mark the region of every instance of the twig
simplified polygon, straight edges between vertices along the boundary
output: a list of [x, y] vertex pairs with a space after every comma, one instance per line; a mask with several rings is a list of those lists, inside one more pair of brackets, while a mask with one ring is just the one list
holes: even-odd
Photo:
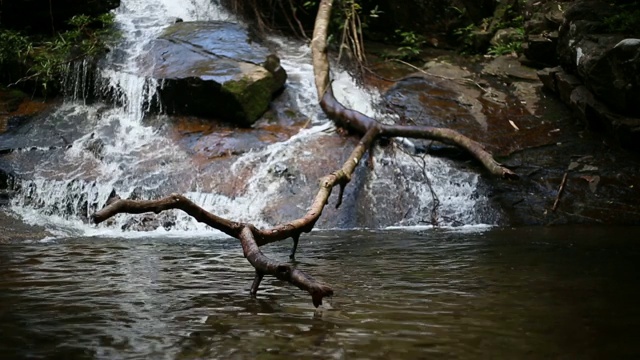
[[442, 79], [452, 81], [459, 81], [468, 82], [478, 87], [482, 91], [486, 93], [491, 92], [485, 88], [475, 81], [471, 79], [463, 78], [453, 78], [435, 74], [429, 73], [422, 69], [402, 60], [398, 59], [392, 59], [389, 61], [394, 61], [402, 64], [412, 68], [421, 73], [426, 75]]
[[555, 212], [558, 206], [559, 201], [564, 189], [568, 174], [568, 171], [566, 171], [562, 179], [556, 198], [552, 208], [552, 211]]
[[292, 15], [298, 26], [302, 37], [306, 40], [309, 40], [308, 36], [307, 36], [303, 26], [296, 14], [297, 11], [292, 1], [293, 0], [289, 0], [289, 4], [292, 12]]

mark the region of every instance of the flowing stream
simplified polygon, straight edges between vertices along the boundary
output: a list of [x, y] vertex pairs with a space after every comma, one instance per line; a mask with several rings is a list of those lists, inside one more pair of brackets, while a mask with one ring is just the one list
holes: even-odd
[[[428, 157], [419, 160], [391, 147], [377, 147], [370, 166], [359, 166], [339, 211], [326, 208], [319, 230], [303, 236], [294, 265], [334, 287], [335, 295], [315, 310], [307, 293], [268, 276], [255, 299], [247, 294], [255, 271], [243, 256], [237, 240], [226, 238], [179, 212], [152, 217], [121, 215], [97, 227], [88, 223], [89, 214], [102, 207], [113, 190], [123, 197], [156, 198], [179, 191], [220, 216], [266, 226], [301, 215], [315, 192], [317, 177], [296, 171], [305, 161], [323, 175], [338, 168], [355, 143], [338, 134], [316, 104], [309, 47], [302, 42], [271, 37], [289, 77], [284, 96], [312, 125], [286, 139], [231, 157], [220, 165], [202, 164], [199, 156], [176, 141], [169, 116], [150, 113], [156, 87], [141, 59], [151, 40], [178, 17], [184, 20], [235, 20], [209, 0], [122, 0], [115, 21], [124, 34], [99, 69], [98, 85], [114, 102], [84, 103], [86, 69], [79, 63], [69, 75], [66, 101], [52, 115], [19, 129], [3, 146], [19, 150], [0, 156], [0, 165], [16, 173], [21, 180], [10, 207], [11, 215], [0, 214], [0, 359], [277, 359], [297, 357], [307, 359], [558, 359], [637, 358], [639, 317], [637, 276], [640, 253], [638, 228], [547, 227], [511, 229], [488, 226], [497, 218], [480, 189], [478, 176], [445, 160]], [[386, 118], [373, 107], [380, 95], [359, 88], [345, 71], [333, 71], [335, 93], [342, 103], [382, 119]], [[439, 224], [464, 226], [423, 227], [434, 202], [427, 180], [440, 201]], [[288, 262], [289, 240], [262, 249], [272, 259]], [[130, 222], [147, 223], [145, 231], [133, 231]], [[32, 224], [44, 226], [54, 237], [46, 237]], [[336, 153], [339, 159], [327, 165], [322, 159]], [[292, 192], [292, 181], [305, 191]], [[18, 215], [27, 225], [12, 218]]]
[[[52, 116], [30, 130], [29, 139], [41, 139], [41, 149], [57, 146], [57, 150], [17, 152], [8, 158], [15, 173], [23, 180], [10, 208], [28, 223], [45, 225], [57, 235], [118, 235], [131, 224], [132, 216], [119, 216], [110, 222], [96, 227], [87, 223], [89, 215], [103, 206], [113, 190], [123, 197], [156, 198], [176, 192], [185, 194], [200, 205], [230, 219], [251, 222], [261, 227], [273, 225], [275, 216], [265, 217], [265, 210], [274, 199], [287, 198], [286, 179], [272, 176], [273, 168], [283, 163], [295, 165], [299, 158], [324, 155], [310, 153], [304, 148], [310, 141], [320, 142], [336, 130], [317, 105], [309, 47], [301, 42], [275, 37], [271, 39], [289, 76], [286, 91], [291, 102], [313, 125], [284, 141], [252, 150], [237, 157], [227, 170], [239, 177], [244, 174], [245, 190], [232, 196], [217, 190], [210, 180], [218, 177], [220, 169], [198, 169], [194, 156], [177, 144], [168, 133], [166, 116], [148, 114], [155, 97], [156, 82], [148, 76], [149, 70], [142, 59], [153, 39], [177, 18], [184, 20], [234, 20], [232, 16], [208, 0], [179, 1], [175, 0], [124, 0], [116, 13], [116, 23], [123, 36], [104, 61], [97, 85], [114, 99], [113, 105], [100, 102], [88, 104], [73, 95], [86, 93], [82, 81], [74, 80], [87, 75], [81, 66], [70, 77], [67, 101]], [[491, 222], [477, 187], [477, 174], [457, 169], [444, 160], [426, 157], [425, 164], [430, 173], [423, 173], [421, 163], [403, 152], [386, 150], [374, 158], [375, 171], [360, 171], [361, 181], [349, 185], [369, 199], [364, 219], [381, 218], [381, 220], [338, 222], [326, 222], [324, 227], [411, 226], [424, 224], [434, 201], [427, 182], [431, 183], [439, 202], [439, 225], [476, 224]], [[372, 105], [379, 101], [379, 94], [359, 88], [345, 71], [336, 71], [333, 75], [337, 98], [352, 108], [383, 119], [386, 115], [377, 112]], [[182, 234], [217, 233], [179, 212], [173, 212], [156, 224], [146, 225], [146, 232]], [[386, 216], [389, 196], [395, 192], [404, 194], [412, 210], [396, 209], [400, 216]], [[300, 200], [298, 216], [302, 214], [313, 193]], [[313, 190], [316, 179], [301, 177]], [[126, 236], [146, 236], [140, 232], [129, 231]], [[336, 162], [326, 173], [339, 167], [342, 162]], [[64, 146], [68, 140], [72, 147]]]
[[[74, 238], [44, 242], [2, 244], [0, 248], [0, 351], [3, 359], [278, 359], [290, 358], [329, 359], [633, 359], [640, 354], [637, 338], [640, 319], [637, 279], [640, 261], [639, 228], [546, 228], [403, 231], [345, 231], [315, 232], [302, 238], [297, 266], [333, 286], [336, 295], [315, 311], [307, 293], [266, 276], [256, 299], [247, 294], [254, 274], [235, 239], [185, 238], [110, 239]], [[264, 248], [272, 258], [288, 259], [288, 241]]]

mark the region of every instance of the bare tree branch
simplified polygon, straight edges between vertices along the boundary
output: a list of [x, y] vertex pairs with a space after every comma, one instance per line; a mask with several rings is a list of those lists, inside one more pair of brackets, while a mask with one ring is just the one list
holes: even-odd
[[267, 274], [288, 282], [311, 294], [314, 306], [319, 306], [322, 302], [323, 297], [332, 295], [333, 291], [330, 287], [317, 281], [310, 276], [286, 264], [281, 264], [270, 260], [259, 251], [260, 246], [293, 237], [294, 245], [291, 256], [294, 257], [300, 234], [312, 230], [327, 203], [332, 190], [337, 185], [343, 187], [349, 182], [355, 169], [378, 134], [378, 129], [374, 127], [368, 131], [350, 155], [341, 168], [322, 178], [319, 183], [320, 188], [313, 202], [305, 215], [288, 223], [268, 229], [258, 229], [250, 224], [235, 222], [215, 215], [202, 208], [184, 196], [176, 194], [157, 200], [138, 200], [118, 199], [110, 203], [106, 207], [92, 215], [92, 221], [98, 224], [120, 213], [138, 214], [149, 212], [159, 213], [171, 209], [180, 209], [197, 220], [240, 240], [246, 257], [256, 270], [256, 276], [250, 292], [255, 296], [263, 276]]
[[321, 108], [337, 125], [362, 136], [361, 140], [344, 163], [341, 168], [320, 179], [318, 191], [306, 214], [298, 219], [267, 229], [258, 229], [253, 225], [231, 221], [215, 215], [200, 207], [182, 195], [174, 194], [160, 200], [145, 200], [139, 201], [120, 199], [111, 202], [92, 216], [92, 221], [97, 224], [119, 213], [130, 213], [137, 214], [147, 212], [157, 213], [170, 209], [180, 209], [197, 220], [240, 240], [243, 248], [244, 255], [256, 270], [256, 275], [251, 288], [251, 295], [256, 294], [264, 275], [271, 275], [288, 282], [311, 294], [313, 304], [317, 307], [322, 303], [322, 298], [333, 295], [333, 289], [288, 264], [279, 263], [268, 258], [260, 251], [259, 247], [271, 243], [289, 238], [295, 241], [290, 257], [294, 257], [300, 235], [311, 231], [322, 213], [335, 186], [340, 186], [337, 207], [341, 204], [344, 187], [349, 183], [354, 171], [379, 136], [390, 137], [398, 136], [436, 140], [457, 145], [468, 151], [477, 159], [494, 175], [506, 178], [517, 178], [517, 175], [501, 165], [478, 143], [453, 130], [440, 128], [407, 126], [383, 125], [371, 118], [359, 112], [345, 107], [335, 99], [330, 82], [330, 72], [327, 54], [327, 30], [332, 4], [332, 0], [322, 0], [318, 11], [311, 44], [315, 83]]

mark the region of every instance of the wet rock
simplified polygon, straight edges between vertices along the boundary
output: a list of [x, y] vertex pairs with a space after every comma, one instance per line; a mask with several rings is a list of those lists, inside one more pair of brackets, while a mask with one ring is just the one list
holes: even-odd
[[424, 67], [427, 73], [437, 76], [440, 76], [450, 78], [467, 78], [473, 75], [468, 69], [443, 61], [432, 60], [426, 63]]
[[514, 79], [534, 81], [538, 80], [535, 70], [521, 65], [517, 59], [511, 56], [504, 55], [496, 57], [488, 63], [484, 65], [483, 72], [484, 73], [508, 79]]
[[16, 180], [15, 175], [11, 173], [0, 168], [0, 207], [8, 205], [12, 194], [15, 187]]
[[511, 89], [512, 93], [518, 98], [520, 103], [531, 115], [535, 115], [539, 108], [540, 98], [540, 92], [543, 86], [543, 85], [539, 83], [525, 82], [516, 82], [512, 84]]
[[115, 189], [112, 189], [112, 190], [109, 195], [105, 204], [105, 206], [107, 206], [118, 200], [122, 199], [121, 198], [117, 193]]
[[228, 120], [242, 126], [251, 126], [269, 107], [270, 101], [282, 88], [286, 80], [286, 71], [280, 66], [279, 59], [264, 47], [250, 40], [246, 30], [241, 25], [220, 21], [216, 22], [182, 22], [171, 25], [153, 44], [149, 57], [153, 77], [160, 80], [162, 84], [158, 90], [164, 107], [171, 113], [176, 113]]
[[523, 40], [523, 36], [521, 32], [517, 29], [513, 28], [504, 28], [496, 31], [491, 40], [490, 39], [490, 44], [496, 46], [501, 45], [505, 45], [514, 42]]
[[560, 99], [566, 104], [570, 103], [571, 95], [574, 89], [582, 84], [578, 77], [568, 73], [564, 71], [560, 71], [555, 74], [555, 82], [557, 85], [557, 89]]
[[152, 215], [141, 215], [143, 216], [133, 217], [129, 218], [121, 227], [121, 231], [152, 231], [163, 226], [164, 221], [158, 216]]
[[493, 36], [493, 32], [483, 29], [476, 29], [471, 32], [470, 38], [471, 37], [472, 44], [471, 42], [471, 48], [474, 52], [481, 53], [486, 52], [489, 47], [491, 40]]
[[139, 186], [138, 186], [134, 188], [128, 197], [128, 199], [133, 200], [140, 200], [144, 199], [144, 190]]
[[558, 31], [554, 31], [546, 34], [531, 35], [527, 36], [527, 40], [523, 45], [523, 53], [529, 61], [526, 65], [537, 67], [552, 66], [558, 63], [558, 57], [556, 52], [558, 40]]
[[40, 240], [52, 236], [52, 234], [44, 228], [44, 227], [32, 224], [27, 224], [17, 218], [2, 211], [0, 211], [0, 230], [0, 245], [3, 244], [18, 242]]
[[[448, 79], [443, 81], [425, 76], [420, 81], [417, 77], [397, 83], [384, 95], [399, 114], [401, 118], [420, 119], [420, 123], [454, 129], [480, 142], [500, 160], [522, 177], [515, 183], [482, 175], [478, 189], [490, 202], [502, 212], [502, 218], [495, 222], [507, 224], [556, 224], [577, 223], [638, 224], [638, 205], [640, 201], [640, 191], [636, 185], [640, 180], [640, 169], [636, 157], [620, 149], [609, 139], [602, 139], [597, 133], [586, 131], [584, 124], [575, 121], [579, 110], [595, 123], [590, 128], [609, 126], [616, 129], [617, 141], [629, 145], [640, 143], [640, 129], [631, 118], [604, 114], [605, 105], [593, 102], [588, 90], [578, 79], [558, 67], [541, 70], [539, 74], [545, 86], [556, 91], [563, 89], [565, 98], [575, 104], [569, 109], [555, 97], [541, 91], [541, 82], [506, 75], [505, 71], [496, 71], [480, 80], [477, 74], [470, 77]], [[473, 86], [474, 82], [486, 90], [476, 93], [476, 100], [480, 99], [480, 111], [469, 113], [467, 108], [454, 103], [472, 95], [459, 84]], [[556, 212], [552, 208], [565, 172], [568, 172], [565, 191], [559, 200]], [[478, 127], [474, 116], [482, 113], [486, 127]], [[472, 160], [465, 164], [485, 174]], [[490, 93], [500, 94], [495, 102], [488, 98]], [[394, 204], [394, 200], [383, 198], [389, 204]], [[457, 111], [451, 122], [453, 108]], [[441, 104], [448, 104], [452, 106], [443, 108]]]
[[93, 133], [90, 140], [85, 144], [84, 149], [93, 155], [96, 159], [101, 160], [103, 159], [104, 143], [103, 139], [95, 138]]
[[274, 174], [278, 176], [280, 176], [284, 175], [288, 172], [288, 168], [285, 164], [281, 163], [277, 163], [273, 165], [273, 166], [269, 171]]
[[537, 72], [537, 75], [545, 87], [553, 92], [557, 92], [556, 76], [554, 75], [563, 69], [560, 67], [555, 67], [553, 68], [545, 68]]
[[601, 1], [577, 1], [565, 12], [565, 20], [560, 30], [559, 42], [557, 51], [561, 64], [565, 70], [578, 76], [584, 85], [595, 95], [597, 99], [605, 104], [612, 110], [625, 116], [640, 117], [640, 110], [637, 105], [640, 100], [640, 40], [630, 37], [626, 34], [611, 33], [603, 20], [614, 15], [620, 10], [611, 4]]
[[406, 77], [391, 87], [385, 96], [388, 106], [400, 114], [407, 114], [408, 117], [399, 119], [403, 122], [429, 126], [456, 124], [465, 124], [474, 129], [486, 129], [486, 119], [482, 111], [483, 106], [478, 99], [481, 95], [480, 91], [476, 88], [452, 81], [452, 78], [447, 78], [421, 73], [417, 73]]
[[582, 58], [583, 67], [581, 72], [586, 86], [590, 88], [599, 99], [616, 111], [629, 116], [640, 116], [640, 75], [640, 39], [624, 39], [602, 53], [602, 55], [589, 64], [586, 59]]
[[558, 40], [558, 30], [564, 19], [564, 12], [568, 6], [567, 2], [561, 1], [545, 1], [531, 0], [526, 3], [524, 11], [525, 21], [524, 25], [525, 35], [525, 40], [523, 44], [523, 55], [522, 62], [526, 65], [539, 68], [554, 66], [558, 64], [557, 48]]
[[640, 151], [640, 118], [625, 116], [613, 110], [603, 102], [586, 86], [582, 83], [578, 77], [567, 73], [559, 67], [539, 71], [538, 74], [547, 89], [557, 93], [559, 97], [588, 128], [606, 134], [622, 147], [634, 151]]

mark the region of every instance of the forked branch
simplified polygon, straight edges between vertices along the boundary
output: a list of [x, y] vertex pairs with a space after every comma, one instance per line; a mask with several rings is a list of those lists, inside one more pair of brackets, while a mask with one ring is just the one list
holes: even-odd
[[120, 213], [138, 214], [149, 212], [157, 213], [171, 209], [180, 209], [197, 220], [240, 240], [246, 257], [256, 270], [256, 276], [251, 288], [251, 294], [256, 295], [260, 283], [264, 275], [271, 275], [288, 282], [311, 294], [314, 306], [319, 306], [325, 296], [330, 296], [334, 293], [330, 287], [320, 282], [289, 264], [278, 263], [267, 258], [258, 248], [263, 245], [289, 238], [294, 238], [293, 256], [301, 233], [311, 231], [327, 203], [332, 190], [337, 185], [344, 186], [349, 182], [354, 171], [357, 166], [377, 135], [378, 129], [374, 127], [366, 133], [341, 168], [322, 178], [319, 183], [319, 190], [307, 213], [302, 217], [285, 224], [268, 229], [259, 229], [250, 224], [236, 222], [217, 216], [202, 208], [181, 194], [174, 194], [158, 200], [138, 200], [118, 199], [110, 203], [106, 207], [92, 215], [92, 221], [98, 224]]
[[322, 213], [335, 186], [340, 186], [337, 207], [341, 204], [344, 187], [349, 183], [356, 168], [379, 136], [392, 137], [396, 136], [437, 140], [458, 145], [471, 153], [491, 174], [505, 178], [517, 178], [517, 175], [501, 165], [478, 143], [453, 130], [440, 128], [382, 125], [374, 119], [354, 110], [348, 109], [337, 101], [331, 88], [326, 39], [332, 0], [322, 0], [317, 14], [311, 46], [315, 80], [319, 100], [322, 110], [339, 126], [363, 136], [341, 168], [320, 179], [318, 191], [307, 213], [298, 219], [267, 229], [257, 229], [254, 225], [234, 221], [217, 216], [200, 207], [182, 195], [174, 194], [162, 199], [137, 201], [133, 200], [117, 199], [92, 216], [92, 221], [97, 224], [119, 213], [130, 213], [137, 214], [147, 212], [157, 213], [170, 209], [180, 209], [197, 220], [240, 240], [243, 248], [244, 255], [256, 270], [256, 275], [250, 293], [256, 294], [264, 275], [271, 275], [288, 282], [311, 294], [314, 306], [319, 306], [325, 296], [330, 296], [334, 293], [330, 287], [316, 280], [289, 264], [279, 263], [268, 258], [259, 250], [260, 246], [289, 238], [294, 239], [294, 247], [291, 255], [293, 259], [300, 235], [311, 231]]

